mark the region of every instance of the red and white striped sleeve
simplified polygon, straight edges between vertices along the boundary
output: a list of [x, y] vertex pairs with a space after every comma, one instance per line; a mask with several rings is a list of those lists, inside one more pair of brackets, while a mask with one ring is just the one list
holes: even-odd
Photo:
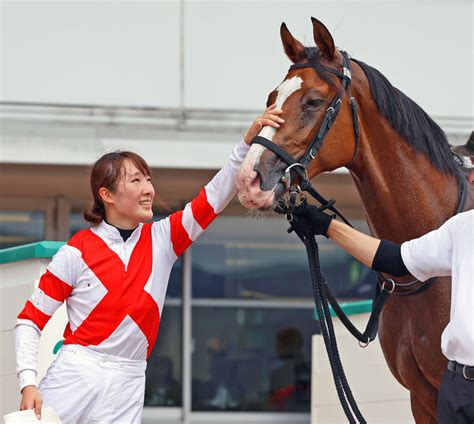
[[58, 251], [51, 261], [41, 278], [38, 286], [18, 316], [15, 330], [17, 370], [21, 390], [28, 385], [36, 385], [36, 371], [40, 336], [43, 329], [56, 310], [70, 294], [77, 278], [77, 270], [81, 251], [69, 245], [64, 245]]
[[161, 239], [167, 239], [171, 241], [170, 256], [173, 261], [182, 254], [202, 233], [217, 216], [230, 202], [237, 192], [235, 178], [239, 168], [248, 152], [249, 146], [242, 140], [234, 149], [231, 154], [228, 161], [218, 173], [213, 178], [200, 192], [198, 196], [191, 202], [187, 204], [183, 210], [173, 213], [167, 219], [155, 223], [155, 233], [160, 233]]

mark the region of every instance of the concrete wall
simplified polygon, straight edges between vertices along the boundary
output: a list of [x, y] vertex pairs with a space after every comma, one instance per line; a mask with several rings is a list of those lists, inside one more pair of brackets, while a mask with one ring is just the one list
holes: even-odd
[[[78, 1], [2, 2], [0, 8], [0, 104], [0, 163], [17, 164], [88, 165], [105, 152], [115, 149], [130, 149], [143, 155], [155, 168], [218, 169], [257, 113], [263, 109], [269, 92], [282, 81], [290, 62], [283, 53], [279, 33], [280, 22], [285, 21], [295, 36], [308, 45], [314, 45], [310, 15], [320, 18], [332, 32], [337, 45], [384, 73], [393, 83], [422, 106], [444, 130], [451, 144], [463, 144], [474, 127], [473, 96], [473, 2], [464, 0], [425, 1], [403, 0], [347, 0], [343, 1], [307, 0], [273, 2], [268, 0], [246, 1], [155, 0], [130, 2]], [[43, 101], [54, 106], [30, 105]], [[27, 102], [17, 106], [8, 102]]]
[[[367, 422], [372, 423], [386, 423], [394, 424], [414, 422], [410, 407], [409, 392], [396, 381], [390, 372], [384, 358], [378, 339], [365, 348], [360, 348], [357, 341], [335, 317], [334, 324], [341, 359], [348, 381], [360, 410]], [[312, 358], [312, 411], [311, 416], [313, 424], [347, 422], [337, 395], [322, 335], [313, 335]], [[358, 329], [365, 328], [369, 315], [365, 314], [349, 316]]]
[[[18, 409], [21, 400], [16, 372], [14, 329], [17, 316], [24, 306], [25, 302], [37, 286], [40, 277], [45, 271], [50, 259], [32, 259], [24, 261], [5, 264], [0, 265], [0, 388], [0, 417], [8, 413]], [[57, 342], [62, 339], [62, 335], [67, 319], [65, 305], [62, 305], [48, 323], [42, 334], [39, 353], [37, 383], [43, 377], [54, 358], [53, 349]]]
[[285, 20], [296, 37], [309, 45], [313, 44], [310, 16], [315, 16], [324, 22], [333, 34], [336, 44], [354, 56], [377, 68], [432, 115], [446, 117], [473, 117], [473, 2], [464, 0], [427, 1], [413, 0], [349, 0], [343, 1], [309, 0], [290, 1], [248, 0], [155, 0], [130, 2], [80, 1], [56, 2], [3, 2], [1, 8], [1, 101], [14, 101], [199, 108], [259, 110], [263, 108], [268, 94], [284, 77], [290, 61], [283, 55], [279, 34], [280, 23]]
[[[310, 15], [320, 18], [332, 32], [337, 45], [384, 73], [393, 83], [422, 106], [444, 130], [452, 144], [463, 144], [474, 126], [473, 97], [473, 2], [464, 0], [426, 1], [402, 0], [348, 0], [344, 1], [306, 0], [291, 1], [247, 0], [156, 0], [131, 2], [77, 1], [1, 2], [0, 102], [27, 102], [19, 106], [0, 105], [0, 163], [16, 164], [88, 165], [105, 152], [115, 149], [129, 149], [145, 156], [153, 168], [218, 169], [251, 121], [264, 107], [268, 93], [282, 81], [290, 62], [283, 53], [279, 33], [280, 22], [285, 21], [295, 36], [308, 45], [314, 45]], [[56, 107], [30, 106], [38, 102], [46, 102]]]

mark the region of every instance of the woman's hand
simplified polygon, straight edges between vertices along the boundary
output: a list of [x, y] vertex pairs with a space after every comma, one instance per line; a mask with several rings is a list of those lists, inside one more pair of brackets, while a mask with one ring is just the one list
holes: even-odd
[[20, 405], [20, 410], [24, 410], [33, 409], [36, 415], [39, 420], [41, 419], [41, 410], [43, 401], [42, 396], [40, 392], [36, 386], [30, 385], [23, 388], [22, 392], [22, 397]]
[[261, 130], [264, 126], [270, 126], [277, 129], [284, 120], [278, 115], [282, 115], [282, 111], [276, 108], [275, 104], [270, 105], [262, 115], [258, 116], [247, 131], [244, 136], [244, 140], [247, 145], [250, 145], [254, 137], [258, 135]]

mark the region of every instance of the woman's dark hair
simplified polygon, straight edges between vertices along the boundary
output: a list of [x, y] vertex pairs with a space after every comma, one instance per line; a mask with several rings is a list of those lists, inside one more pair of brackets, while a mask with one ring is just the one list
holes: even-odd
[[105, 207], [99, 194], [100, 188], [104, 187], [114, 193], [117, 187], [118, 182], [123, 174], [123, 165], [125, 160], [129, 160], [144, 175], [151, 176], [151, 172], [149, 166], [142, 157], [135, 153], [127, 151], [115, 151], [104, 155], [96, 161], [92, 169], [90, 179], [90, 183], [94, 204], [84, 210], [83, 215], [84, 219], [93, 225], [97, 225], [106, 217], [105, 212]]

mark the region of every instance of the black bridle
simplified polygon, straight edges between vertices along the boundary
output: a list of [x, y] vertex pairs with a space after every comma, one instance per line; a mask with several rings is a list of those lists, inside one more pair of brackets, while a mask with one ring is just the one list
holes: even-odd
[[[354, 160], [358, 152], [360, 134], [356, 100], [351, 93], [351, 85], [352, 79], [349, 55], [344, 51], [340, 51], [343, 59], [343, 65], [342, 72], [332, 68], [326, 69], [341, 79], [341, 84], [336, 94], [327, 108], [321, 124], [308, 148], [299, 160], [295, 159], [279, 146], [263, 136], [257, 136], [253, 139], [253, 143], [260, 144], [274, 153], [288, 165], [281, 180], [290, 192], [289, 202], [287, 206], [278, 205], [275, 210], [279, 213], [285, 213], [290, 223], [292, 218], [291, 212], [295, 206], [297, 194], [302, 190], [312, 195], [321, 205], [320, 210], [329, 210], [338, 216], [347, 224], [352, 226], [348, 219], [335, 207], [335, 199], [327, 200], [313, 187], [308, 177], [307, 169], [318, 153], [323, 143], [324, 139], [334, 123], [340, 111], [343, 99], [347, 91], [352, 112], [355, 143], [354, 154], [350, 162]], [[377, 330], [377, 319], [387, 296], [394, 291], [396, 284], [393, 280], [387, 278], [381, 273], [377, 272], [379, 282], [380, 294], [374, 303], [373, 313], [378, 311], [376, 319], [369, 319], [370, 325], [362, 335], [350, 322], [339, 307], [334, 297], [329, 293], [330, 302], [341, 320], [346, 324], [350, 324], [349, 331], [362, 343], [368, 343], [376, 338]], [[295, 188], [291, 187], [291, 171], [295, 171], [300, 178], [300, 184]], [[291, 66], [289, 71], [297, 69], [308, 68], [317, 69], [310, 63], [299, 63]], [[342, 312], [340, 317], [338, 311]]]
[[[274, 153], [281, 159], [289, 165], [286, 169], [281, 181], [285, 184], [288, 189], [291, 187], [291, 171], [295, 171], [300, 177], [300, 186], [303, 191], [307, 191], [312, 194], [317, 191], [312, 186], [308, 178], [307, 169], [318, 153], [327, 134], [334, 123], [340, 111], [343, 99], [347, 90], [352, 112], [355, 143], [354, 155], [351, 161], [356, 157], [359, 149], [359, 140], [360, 134], [356, 100], [351, 93], [351, 83], [352, 79], [350, 65], [350, 60], [348, 54], [344, 51], [340, 51], [343, 58], [343, 71], [341, 72], [332, 68], [327, 68], [329, 72], [333, 73], [341, 79], [341, 85], [326, 111], [320, 127], [306, 151], [299, 160], [295, 159], [279, 146], [262, 136], [258, 136], [253, 139], [253, 143], [259, 144], [265, 147]], [[315, 68], [309, 63], [295, 64], [290, 67], [289, 71], [305, 68]], [[348, 223], [345, 217], [338, 211], [334, 208], [328, 208], [342, 218], [344, 222]], [[318, 201], [319, 192], [316, 197]]]

